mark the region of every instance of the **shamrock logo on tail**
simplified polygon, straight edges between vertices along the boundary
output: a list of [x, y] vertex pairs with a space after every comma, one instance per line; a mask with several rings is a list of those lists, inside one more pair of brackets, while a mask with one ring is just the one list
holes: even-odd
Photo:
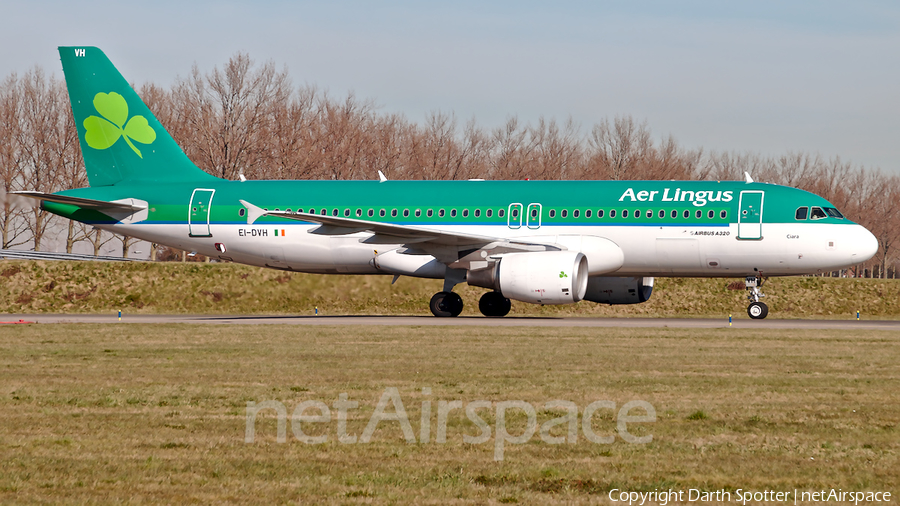
[[142, 155], [132, 141], [150, 145], [156, 138], [156, 132], [149, 126], [146, 117], [139, 115], [128, 118], [128, 106], [124, 98], [119, 94], [114, 92], [96, 94], [93, 101], [93, 105], [101, 117], [91, 115], [83, 122], [86, 130], [85, 140], [90, 147], [101, 150], [106, 149], [114, 145], [121, 136], [128, 145], [142, 159]]
[[559, 277], [562, 278], [568, 277], [566, 273], [564, 271], [560, 271]]

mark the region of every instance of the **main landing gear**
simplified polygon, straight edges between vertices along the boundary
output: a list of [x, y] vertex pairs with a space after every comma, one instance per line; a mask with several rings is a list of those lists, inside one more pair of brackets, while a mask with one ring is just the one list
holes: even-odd
[[764, 282], [762, 277], [758, 275], [756, 276], [748, 276], [745, 280], [745, 284], [746, 288], [749, 292], [747, 296], [750, 301], [747, 311], [750, 318], [755, 319], [764, 319], [768, 314], [768, 306], [759, 299], [765, 296], [760, 289]]
[[429, 306], [433, 315], [439, 317], [455, 317], [461, 314], [464, 305], [461, 297], [456, 293], [452, 291], [455, 286], [465, 281], [467, 271], [464, 269], [455, 269], [447, 268], [443, 285], [443, 290], [437, 293], [431, 298]]
[[437, 293], [431, 298], [430, 305], [430, 309], [434, 316], [441, 317], [456, 317], [462, 312], [464, 304], [461, 297], [454, 292], [441, 291]]
[[[431, 298], [430, 305], [430, 309], [434, 316], [441, 317], [455, 317], [461, 314], [464, 305], [462, 299], [457, 293], [443, 291], [437, 293]], [[484, 316], [491, 317], [502, 317], [507, 315], [511, 308], [511, 302], [499, 292], [488, 292], [483, 295], [479, 301], [479, 309]]]
[[511, 308], [511, 304], [510, 300], [502, 295], [502, 293], [495, 291], [484, 293], [484, 295], [479, 299], [479, 309], [484, 316], [491, 317], [502, 317], [507, 315]]
[[[443, 291], [437, 293], [432, 297], [429, 305], [433, 315], [439, 317], [455, 317], [461, 314], [464, 305], [461, 297], [456, 293], [452, 291], [455, 286], [466, 279], [466, 270], [448, 268], [444, 280]], [[496, 290], [484, 294], [479, 301], [479, 309], [484, 316], [491, 317], [502, 317], [507, 315], [511, 308], [511, 301]]]

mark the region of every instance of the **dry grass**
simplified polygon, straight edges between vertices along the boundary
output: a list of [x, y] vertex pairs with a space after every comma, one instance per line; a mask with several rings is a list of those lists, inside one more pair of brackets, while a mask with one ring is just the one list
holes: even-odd
[[[291, 273], [233, 264], [56, 262], [0, 261], [0, 313], [66, 312], [195, 313], [311, 314], [317, 306], [323, 314], [428, 314], [428, 300], [442, 285], [442, 281], [402, 278], [392, 286], [390, 276], [332, 276]], [[772, 279], [765, 288], [771, 316], [785, 318], [852, 318], [859, 309], [865, 318], [900, 318], [900, 280], [887, 280], [796, 277]], [[660, 278], [649, 303], [628, 306], [605, 306], [587, 302], [565, 306], [539, 306], [514, 302], [512, 315], [670, 316], [694, 316], [747, 318], [745, 290], [728, 289], [734, 279], [704, 279]], [[463, 296], [466, 306], [463, 315], [478, 315], [477, 300], [485, 290], [460, 284], [456, 290]]]
[[[896, 490], [900, 480], [900, 372], [900, 335], [876, 332], [751, 330], [398, 327], [120, 325], [41, 325], [0, 327], [0, 461], [0, 502], [179, 502], [224, 503], [271, 502], [394, 503], [546, 503], [603, 502], [609, 488], [798, 489]], [[370, 444], [339, 444], [334, 421], [308, 433], [330, 435], [327, 444], [307, 445], [290, 436], [285, 444], [275, 442], [275, 417], [260, 415], [255, 444], [244, 443], [246, 402], [278, 400], [291, 410], [303, 400], [335, 401], [342, 392], [361, 405], [350, 413], [349, 432], [359, 436], [385, 387], [398, 388], [417, 434], [422, 400], [433, 401], [432, 438], [436, 400], [524, 400], [539, 406], [550, 399], [568, 399], [582, 408], [594, 400], [648, 400], [657, 411], [659, 421], [633, 429], [636, 434], [653, 434], [651, 444], [594, 444], [580, 436], [577, 444], [549, 445], [536, 435], [525, 445], [507, 445], [503, 462], [494, 462], [492, 444], [463, 444], [461, 435], [479, 432], [464, 416], [451, 416], [446, 444], [407, 444], [397, 423], [384, 422]], [[615, 425], [608, 410], [593, 423], [598, 434], [614, 434]], [[512, 417], [510, 433], [521, 433], [523, 417]], [[539, 423], [560, 414], [540, 411]]]

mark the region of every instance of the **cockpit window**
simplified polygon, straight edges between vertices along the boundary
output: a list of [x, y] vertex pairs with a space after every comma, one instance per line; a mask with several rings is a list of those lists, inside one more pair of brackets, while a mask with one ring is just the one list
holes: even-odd
[[804, 206], [800, 207], [796, 210], [795, 217], [796, 220], [806, 220], [808, 216], [808, 207]]
[[824, 212], [822, 208], [818, 207], [812, 207], [811, 212], [811, 216], [809, 217], [813, 220], [823, 219], [827, 217], [826, 213]]
[[834, 218], [843, 219], [844, 217], [840, 211], [835, 208], [829, 207], [825, 207], [827, 208], [823, 208], [828, 215], [829, 216]]

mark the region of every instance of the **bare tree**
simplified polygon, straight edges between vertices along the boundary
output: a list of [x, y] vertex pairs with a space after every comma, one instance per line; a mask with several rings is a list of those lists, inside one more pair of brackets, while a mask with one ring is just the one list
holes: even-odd
[[88, 238], [86, 239], [92, 246], [94, 256], [99, 256], [103, 246], [114, 239], [114, 235], [98, 228], [93, 228], [88, 234]]
[[530, 157], [531, 146], [527, 143], [528, 135], [527, 129], [520, 127], [518, 118], [514, 116], [509, 118], [504, 126], [496, 128], [491, 135], [492, 150], [491, 157], [491, 170], [490, 177], [494, 179], [525, 179], [531, 176], [526, 162]]
[[594, 173], [602, 178], [615, 180], [630, 179], [636, 179], [637, 168], [642, 165], [648, 150], [652, 144], [649, 129], [645, 123], [638, 126], [630, 116], [615, 117], [612, 125], [607, 119], [593, 127], [589, 141], [591, 152], [591, 164], [594, 169]]
[[204, 77], [195, 65], [190, 77], [177, 83], [173, 92], [178, 118], [192, 134], [184, 138], [183, 147], [188, 155], [202, 168], [219, 177], [233, 180], [240, 173], [253, 174], [264, 171], [265, 166], [270, 160], [267, 144], [274, 127], [274, 110], [277, 105], [283, 103], [290, 94], [290, 83], [286, 72], [276, 72], [274, 63], [268, 62], [257, 69], [247, 54], [239, 53], [231, 58], [222, 71], [217, 67]]
[[573, 174], [579, 173], [583, 160], [579, 127], [570, 117], [561, 129], [555, 120], [547, 120], [542, 116], [535, 126], [528, 128], [529, 143], [534, 146], [530, 163], [533, 173], [532, 178], [557, 180], [570, 178]]
[[[17, 133], [17, 141], [22, 152], [23, 173], [27, 189], [48, 192], [56, 191], [60, 185], [62, 176], [67, 170], [73, 170], [77, 163], [72, 155], [77, 138], [72, 128], [68, 100], [64, 84], [52, 78], [47, 79], [40, 67], [27, 72], [17, 88], [21, 99], [20, 116], [21, 127]], [[33, 207], [28, 224], [35, 250], [40, 250], [42, 240], [52, 221], [52, 215], [44, 211], [40, 206]]]
[[0, 247], [5, 249], [24, 244], [29, 240], [24, 212], [7, 197], [9, 192], [21, 190], [24, 182], [24, 165], [23, 156], [17, 141], [20, 137], [20, 103], [21, 99], [18, 88], [18, 77], [13, 74], [6, 78], [0, 86], [0, 139], [5, 140], [0, 143]]

